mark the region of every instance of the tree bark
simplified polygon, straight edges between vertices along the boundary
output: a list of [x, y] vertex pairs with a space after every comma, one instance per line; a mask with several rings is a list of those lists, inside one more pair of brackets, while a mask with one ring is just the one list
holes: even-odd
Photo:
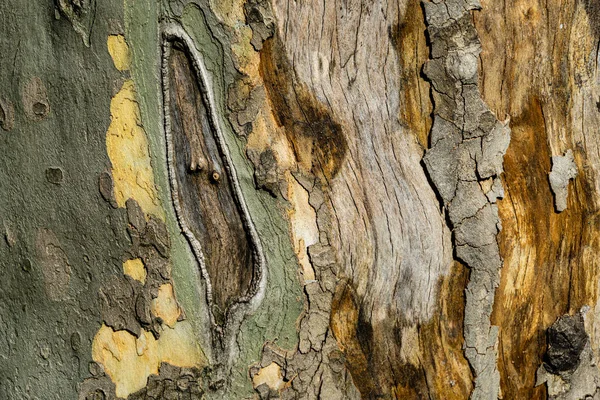
[[158, 2], [75, 0], [36, 1], [6, 0], [0, 4], [0, 200], [0, 266], [0, 399], [188, 399], [193, 398], [282, 399], [571, 399], [600, 398], [598, 278], [600, 186], [600, 5], [593, 0], [537, 1], [440, 0], [416, 1], [162, 0]]

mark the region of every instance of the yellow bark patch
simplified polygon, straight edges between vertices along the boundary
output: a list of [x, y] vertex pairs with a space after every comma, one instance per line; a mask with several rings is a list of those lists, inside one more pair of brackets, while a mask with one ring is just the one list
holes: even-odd
[[145, 283], [146, 275], [146, 270], [144, 264], [140, 258], [135, 258], [137, 259], [132, 259], [128, 260], [123, 263], [123, 268], [124, 274], [130, 276], [130, 277], [139, 281], [143, 284]]
[[250, 43], [253, 33], [251, 28], [243, 25], [241, 25], [236, 30], [236, 41], [232, 44], [231, 49], [241, 72], [246, 74], [251, 79], [255, 79], [258, 83], [259, 73], [259, 67], [260, 59], [259, 54]]
[[240, 21], [245, 21], [245, 16], [243, 8], [244, 1], [238, 0], [210, 0], [210, 8], [214, 11], [218, 18], [229, 26], [233, 27], [240, 23]]
[[164, 323], [170, 327], [174, 327], [181, 313], [180, 309], [174, 295], [172, 284], [162, 284], [158, 290], [158, 296], [152, 300], [152, 310], [153, 314], [162, 319]]
[[114, 182], [114, 189], [116, 201], [119, 207], [124, 207], [127, 199], [134, 198], [145, 212], [164, 218], [164, 214], [158, 198], [150, 158], [148, 142], [142, 124], [139, 106], [135, 98], [135, 92], [133, 80], [126, 80], [121, 89], [111, 100], [111, 122], [107, 132], [106, 139], [107, 151], [112, 164], [112, 171]]
[[[253, 124], [253, 128], [251, 132], [248, 137], [247, 144], [247, 148], [255, 150], [262, 151], [269, 145], [271, 141], [269, 128], [274, 128], [270, 123], [268, 127], [263, 115], [263, 111], [258, 113], [258, 114]], [[267, 113], [269, 112], [267, 109]]]
[[285, 385], [281, 371], [281, 367], [277, 364], [272, 362], [272, 363], [265, 367], [260, 370], [253, 378], [253, 386], [256, 388], [262, 384], [266, 384], [270, 389], [276, 390], [280, 390]]
[[307, 190], [299, 184], [289, 171], [286, 171], [286, 177], [288, 184], [288, 198], [291, 204], [292, 208], [288, 210], [291, 226], [292, 237], [294, 245], [294, 249], [302, 269], [304, 282], [310, 281], [315, 279], [314, 271], [308, 257], [307, 247], [319, 241], [319, 233], [316, 221], [316, 215], [315, 211], [309, 203]]
[[[148, 377], [152, 374], [157, 374], [162, 361], [178, 367], [204, 367], [207, 363], [206, 358], [197, 344], [197, 338], [189, 321], [176, 322], [182, 312], [175, 299], [172, 284], [165, 284], [159, 288], [157, 298], [152, 301], [152, 312], [165, 322], [158, 341], [150, 332], [143, 330], [139, 338], [126, 331], [116, 331], [103, 324], [92, 342], [92, 358], [102, 365], [107, 374], [116, 385], [117, 397], [124, 398], [146, 386]], [[110, 107], [111, 122], [106, 135], [107, 152], [112, 165], [115, 198], [119, 207], [125, 207], [126, 200], [132, 198], [136, 200], [146, 215], [153, 214], [165, 220], [164, 211], [159, 200], [151, 163], [148, 141], [143, 127], [133, 81], [129, 79], [124, 82], [119, 92], [112, 98]], [[107, 42], [108, 48], [116, 68], [121, 71], [129, 69], [131, 62], [131, 53], [122, 35], [109, 36]], [[141, 259], [137, 258], [123, 262], [123, 272], [145, 284], [147, 272]]]
[[123, 35], [109, 35], [107, 40], [107, 44], [108, 50], [113, 60], [115, 67], [120, 71], [129, 70], [131, 63], [131, 53]]
[[165, 328], [157, 341], [150, 332], [143, 331], [139, 339], [127, 331], [114, 331], [109, 327], [103, 325], [95, 337], [92, 344], [92, 358], [103, 366], [105, 371], [116, 385], [116, 395], [123, 398], [145, 387], [149, 376], [153, 374], [157, 374], [161, 361], [180, 367], [196, 367], [200, 368], [207, 364], [203, 354], [196, 344], [196, 340], [191, 325], [186, 321], [176, 323], [175, 329]]

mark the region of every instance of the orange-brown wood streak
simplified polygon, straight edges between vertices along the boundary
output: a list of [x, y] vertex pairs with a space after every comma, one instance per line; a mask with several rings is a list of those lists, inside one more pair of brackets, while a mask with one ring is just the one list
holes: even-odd
[[[511, 116], [512, 140], [504, 160], [505, 198], [498, 203], [503, 228], [498, 238], [504, 263], [501, 282], [497, 291], [492, 323], [500, 327], [498, 367], [501, 375], [501, 389], [504, 398], [546, 399], [545, 385], [535, 387], [535, 374], [545, 350], [545, 331], [561, 314], [577, 312], [584, 305], [595, 307], [597, 299], [598, 263], [589, 255], [598, 253], [600, 232], [597, 207], [592, 200], [598, 195], [594, 188], [595, 174], [585, 171], [597, 162], [597, 155], [589, 153], [575, 133], [575, 126], [584, 124], [573, 100], [582, 87], [581, 80], [588, 65], [577, 65], [576, 53], [591, 54], [589, 46], [571, 42], [578, 37], [590, 37], [591, 27], [576, 26], [574, 19], [578, 6], [576, 2], [510, 0], [501, 2], [482, 1], [483, 10], [474, 14], [483, 49], [481, 56], [483, 98], [500, 118]], [[553, 194], [549, 188], [548, 174], [551, 168], [551, 156], [561, 154], [567, 149], [573, 149], [580, 173], [569, 188], [568, 208], [560, 214], [555, 212]]]

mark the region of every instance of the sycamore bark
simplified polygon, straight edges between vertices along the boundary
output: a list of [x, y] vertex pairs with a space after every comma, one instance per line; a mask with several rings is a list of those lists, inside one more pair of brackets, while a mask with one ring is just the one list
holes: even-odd
[[0, 339], [0, 399], [219, 399], [425, 399], [579, 399], [600, 397], [600, 306], [598, 300], [600, 236], [600, 5], [593, 0], [539, 1], [438, 0], [424, 1], [162, 0], [158, 2], [77, 0], [36, 1], [6, 0], [0, 3]]

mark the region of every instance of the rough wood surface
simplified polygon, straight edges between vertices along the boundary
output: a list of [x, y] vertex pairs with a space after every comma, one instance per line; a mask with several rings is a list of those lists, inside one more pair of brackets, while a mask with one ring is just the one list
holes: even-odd
[[[540, 364], [546, 343], [546, 330], [557, 318], [566, 313], [577, 313], [585, 304], [591, 308], [586, 315], [590, 326], [597, 326], [598, 262], [594, 256], [598, 251], [598, 155], [600, 83], [599, 58], [599, 3], [592, 1], [542, 2], [511, 1], [503, 3], [482, 1], [482, 11], [475, 14], [475, 23], [482, 41], [481, 68], [481, 84], [483, 97], [500, 118], [511, 116], [512, 141], [505, 158], [505, 200], [499, 203], [499, 211], [503, 226], [499, 239], [504, 268], [500, 287], [497, 292], [493, 322], [500, 326], [499, 345], [499, 367], [504, 398], [546, 398], [546, 385], [536, 386], [535, 370]], [[569, 150], [573, 151], [579, 175], [568, 185], [567, 209], [557, 215], [548, 175], [552, 167], [552, 157], [562, 155]], [[592, 346], [597, 355], [597, 339], [592, 335]]]
[[600, 307], [598, 302], [600, 209], [600, 8], [596, 0], [427, 1], [162, 0], [153, 4], [126, 0], [33, 2], [6, 0], [0, 8], [0, 92], [0, 264], [5, 277], [0, 284], [0, 398], [56, 398], [98, 396], [140, 399], [170, 398], [396, 399], [579, 399], [600, 394]]
[[171, 100], [171, 126], [178, 197], [183, 218], [201, 245], [202, 257], [212, 284], [215, 307], [212, 311], [219, 324], [223, 324], [228, 307], [248, 294], [253, 276], [254, 263], [252, 252], [252, 244], [245, 230], [230, 180], [228, 168], [224, 165], [222, 153], [215, 138], [195, 75], [185, 53], [181, 50], [172, 49], [169, 64]]

